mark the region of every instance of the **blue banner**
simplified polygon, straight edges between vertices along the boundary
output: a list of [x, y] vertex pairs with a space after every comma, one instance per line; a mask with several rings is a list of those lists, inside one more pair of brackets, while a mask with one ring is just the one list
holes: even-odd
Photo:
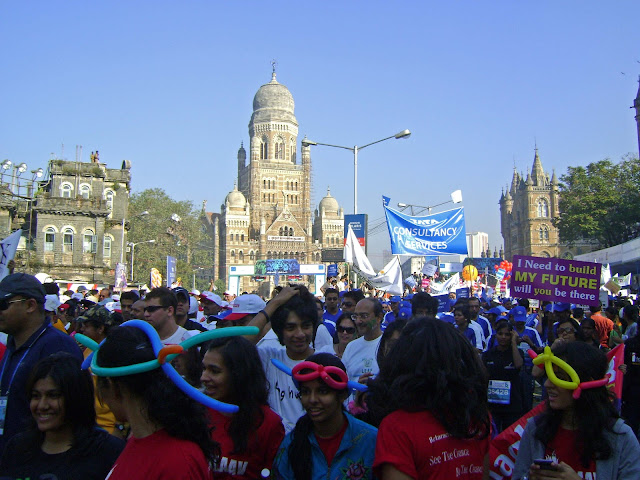
[[338, 265], [336, 264], [329, 264], [327, 268], [327, 275], [329, 278], [332, 277], [337, 277], [338, 275]]
[[348, 231], [348, 227], [350, 226], [359, 242], [362, 247], [366, 247], [367, 219], [367, 214], [350, 214], [348, 215], [344, 215], [344, 236], [345, 244], [347, 237]]
[[177, 269], [176, 258], [171, 256], [167, 256], [167, 272], [166, 283], [167, 287], [171, 288], [174, 283], [176, 282], [177, 278]]
[[459, 208], [426, 216], [416, 217], [409, 216], [385, 206], [385, 213], [390, 236], [392, 254], [409, 255], [441, 255], [456, 254], [467, 255], [466, 233], [464, 217], [464, 207]]

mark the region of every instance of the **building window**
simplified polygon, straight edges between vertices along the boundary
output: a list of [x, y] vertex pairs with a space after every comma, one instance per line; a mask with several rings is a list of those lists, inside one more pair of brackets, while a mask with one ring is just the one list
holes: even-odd
[[91, 187], [87, 184], [81, 184], [79, 187], [79, 195], [84, 199], [89, 199], [91, 194]]
[[66, 182], [65, 182], [61, 184], [60, 189], [60, 193], [61, 197], [66, 198], [71, 198], [72, 196], [73, 187], [70, 183]]
[[548, 227], [544, 226], [541, 226], [539, 230], [539, 240], [543, 242], [548, 241], [549, 241], [549, 231]]
[[290, 150], [291, 148], [291, 159], [292, 163], [296, 163], [296, 144], [292, 142], [291, 145]]
[[48, 227], [45, 231], [44, 247], [44, 251], [47, 252], [52, 252], [54, 251], [55, 239], [55, 229], [52, 227]]
[[113, 206], [115, 194], [113, 191], [109, 190], [105, 191], [105, 196], [106, 206], [109, 211], [113, 211]]
[[549, 216], [548, 208], [548, 204], [546, 200], [544, 199], [539, 199], [537, 205], [537, 217], [545, 218]]
[[242, 250], [240, 251], [239, 252], [239, 262], [244, 262], [244, 254]]
[[92, 254], [97, 252], [97, 239], [93, 231], [94, 230], [85, 230], [83, 233], [83, 254]]
[[110, 261], [112, 249], [112, 240], [111, 236], [107, 235], [104, 236], [103, 245], [103, 259], [106, 261]]
[[279, 137], [278, 136], [275, 140], [274, 144], [275, 148], [275, 159], [278, 159], [283, 160], [284, 158], [284, 145], [283, 140]]
[[72, 229], [71, 228], [67, 228], [63, 230], [63, 253], [73, 253], [73, 241], [74, 233]]
[[266, 160], [268, 157], [268, 144], [267, 139], [263, 137], [262, 141], [260, 145], [260, 160]]
[[255, 256], [254, 251], [250, 251], [249, 257], [250, 261], [254, 261], [255, 260]]

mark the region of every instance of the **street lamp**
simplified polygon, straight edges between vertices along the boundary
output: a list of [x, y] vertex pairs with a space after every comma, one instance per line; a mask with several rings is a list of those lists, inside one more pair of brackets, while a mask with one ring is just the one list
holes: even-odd
[[[397, 203], [397, 205], [403, 212], [406, 208], [410, 208], [412, 216], [416, 215], [428, 210], [430, 215], [432, 208], [450, 203], [462, 203], [462, 194], [461, 190], [456, 190], [450, 194], [451, 200], [446, 201], [435, 205], [429, 206], [425, 206], [417, 205], [402, 203]], [[420, 208], [421, 210], [415, 213], [414, 212], [414, 208]]]
[[131, 248], [131, 281], [133, 284], [134, 278], [134, 265], [135, 247], [136, 245], [148, 243], [154, 243], [156, 242], [155, 238], [150, 240], [139, 242], [128, 242], [128, 244]]
[[319, 145], [350, 150], [354, 155], [354, 214], [357, 214], [357, 171], [358, 151], [375, 144], [391, 139], [395, 139], [408, 138], [411, 134], [410, 130], [406, 129], [396, 134], [373, 142], [372, 142], [360, 147], [358, 146], [350, 147], [316, 142], [309, 140], [305, 137], [300, 144], [304, 147]]
[[[125, 226], [126, 218], [123, 214], [122, 224], [121, 245], [121, 250], [120, 263], [123, 264], [124, 262], [124, 251], [125, 243], [124, 239], [125, 235]], [[143, 217], [149, 215], [149, 212], [145, 210], [139, 214], [132, 217], [132, 218], [136, 218]]]

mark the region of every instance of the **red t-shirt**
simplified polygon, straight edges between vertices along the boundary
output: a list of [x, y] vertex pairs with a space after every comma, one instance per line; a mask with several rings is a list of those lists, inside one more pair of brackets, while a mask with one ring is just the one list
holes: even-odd
[[209, 480], [213, 478], [204, 455], [198, 445], [190, 441], [176, 438], [169, 435], [166, 430], [162, 429], [144, 438], [130, 438], [121, 454], [116, 461], [111, 471], [105, 480], [130, 480], [134, 479], [157, 480]]
[[338, 450], [343, 437], [348, 425], [348, 422], [345, 418], [343, 425], [337, 433], [330, 437], [326, 438], [322, 438], [315, 435], [318, 444], [324, 455], [328, 465], [330, 466], [333, 459], [335, 455]]
[[226, 416], [217, 411], [209, 409], [209, 415], [211, 424], [214, 428], [212, 432], [212, 439], [220, 444], [221, 452], [220, 462], [214, 469], [215, 479], [259, 479], [263, 469], [271, 470], [276, 453], [285, 435], [284, 428], [280, 417], [270, 409], [268, 405], [261, 406], [264, 417], [262, 424], [252, 434], [246, 451], [242, 453], [231, 453], [234, 449], [232, 440], [228, 433], [231, 420], [231, 416]]
[[378, 431], [374, 465], [374, 473], [380, 478], [383, 464], [390, 464], [398, 470], [415, 479], [453, 480], [451, 479], [480, 480], [483, 476], [483, 461], [489, 450], [489, 436], [483, 439], [460, 439], [451, 437], [429, 411], [409, 412], [400, 410], [392, 413], [383, 419]]
[[548, 444], [545, 451], [546, 458], [555, 458], [557, 463], [564, 462], [570, 466], [581, 478], [595, 478], [596, 464], [593, 459], [587, 468], [584, 467], [581, 461], [579, 453], [575, 450], [576, 435], [576, 431], [568, 430], [560, 427], [555, 436]]

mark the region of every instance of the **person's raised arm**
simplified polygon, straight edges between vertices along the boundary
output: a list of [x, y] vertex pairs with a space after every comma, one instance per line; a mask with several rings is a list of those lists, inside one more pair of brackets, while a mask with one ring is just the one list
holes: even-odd
[[[247, 326], [253, 326], [258, 327], [261, 332], [264, 330], [265, 326], [269, 323], [272, 316], [278, 308], [285, 304], [289, 299], [298, 294], [298, 289], [295, 287], [284, 287], [273, 299], [268, 302], [264, 309], [257, 313], [249, 323]], [[254, 336], [245, 336], [250, 341], [257, 344], [261, 337], [259, 334]]]

